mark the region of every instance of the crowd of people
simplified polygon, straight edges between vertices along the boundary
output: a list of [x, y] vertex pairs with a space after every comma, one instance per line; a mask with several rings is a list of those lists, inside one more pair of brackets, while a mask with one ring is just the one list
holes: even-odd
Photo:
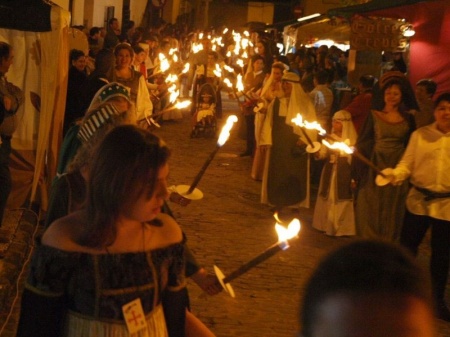
[[[241, 157], [252, 157], [251, 178], [261, 182], [261, 201], [282, 214], [286, 209], [315, 206], [312, 226], [330, 236], [356, 236], [370, 240], [336, 254], [335, 259], [343, 259], [348, 265], [337, 265], [332, 257], [319, 266], [307, 288], [301, 321], [305, 336], [320, 336], [337, 323], [327, 316], [327, 306], [340, 308], [350, 302], [370, 312], [369, 304], [376, 297], [378, 306], [394, 311], [399, 302], [411, 316], [417, 309], [450, 322], [450, 313], [444, 299], [450, 263], [450, 179], [446, 173], [450, 168], [450, 92], [433, 99], [438, 87], [432, 79], [423, 79], [412, 88], [396, 53], [392, 68], [382, 74], [367, 74], [361, 77], [359, 88], [351, 88], [346, 81], [347, 53], [335, 47], [302, 48], [281, 56], [272, 37], [258, 31], [248, 35], [245, 48], [246, 59], [237, 51], [241, 41], [228, 34], [217, 44], [214, 34], [188, 33], [171, 25], [160, 25], [147, 31], [128, 22], [121, 31], [119, 21], [113, 17], [102, 37], [102, 29], [94, 27], [88, 31], [89, 56], [78, 50], [71, 50], [67, 100], [63, 130], [64, 138], [46, 220], [47, 229], [37, 245], [23, 297], [18, 335], [67, 336], [136, 336], [145, 328], [150, 336], [213, 336], [212, 332], [190, 312], [185, 277], [191, 277], [207, 294], [214, 295], [222, 290], [218, 280], [198, 264], [188, 247], [185, 236], [175, 220], [166, 201], [170, 151], [168, 145], [150, 132], [167, 118], [183, 118], [182, 113], [163, 114], [169, 103], [169, 71], [182, 75], [175, 83], [180, 97], [191, 95], [193, 133], [222, 117], [221, 90], [240, 103], [243, 138], [246, 145]], [[4, 79], [14, 56], [9, 45], [2, 42], [0, 46], [0, 127], [2, 143], [0, 149], [0, 221], [11, 186], [8, 159], [12, 132], [7, 127], [22, 101], [21, 90]], [[416, 265], [400, 246], [414, 254], [431, 226], [431, 289], [420, 283]], [[317, 122], [314, 130], [293, 122], [300, 112], [304, 121]], [[170, 200], [185, 205], [189, 202], [177, 193], [171, 193]], [[360, 156], [332, 146], [340, 143], [346, 145]], [[395, 332], [404, 327], [384, 320]], [[95, 60], [93, 68], [86, 67], [88, 57]], [[225, 86], [226, 72], [234, 85]], [[405, 272], [390, 276], [393, 267]], [[188, 71], [181, 71], [183, 62], [191, 65]], [[367, 165], [361, 156], [370, 161], [377, 170]], [[169, 60], [169, 70], [164, 68], [163, 60]], [[243, 89], [236, 89], [241, 76]], [[401, 286], [391, 280], [401, 277]], [[354, 328], [360, 332], [366, 324]], [[314, 201], [314, 187], [319, 191]], [[349, 316], [356, 313], [347, 307]], [[392, 302], [394, 292], [398, 301]]]

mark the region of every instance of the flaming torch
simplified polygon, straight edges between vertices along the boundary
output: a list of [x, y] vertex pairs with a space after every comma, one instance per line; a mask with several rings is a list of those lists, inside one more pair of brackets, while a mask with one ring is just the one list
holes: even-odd
[[[338, 149], [345, 152], [346, 153], [356, 157], [367, 165], [379, 174], [382, 178], [387, 178], [385, 174], [377, 166], [364, 156], [358, 152], [357, 152], [355, 148], [350, 146], [344, 142], [342, 142], [336, 141], [330, 144], [327, 140], [323, 139], [325, 140], [322, 141], [324, 145], [332, 149]], [[329, 136], [325, 136], [329, 139], [333, 139]]]
[[[373, 163], [356, 150], [354, 147], [351, 147], [343, 141], [336, 141], [336, 139], [327, 134], [326, 130], [323, 129], [318, 122], [314, 121], [313, 122], [303, 121], [301, 115], [298, 113], [296, 118], [292, 119], [292, 122], [299, 126], [303, 131], [303, 128], [309, 129], [313, 129], [318, 131], [320, 135], [324, 136], [327, 140], [333, 140], [333, 143], [331, 144], [324, 139], [323, 144], [332, 149], [338, 149], [357, 158], [377, 172], [384, 179], [388, 180], [385, 174]], [[385, 183], [386, 185], [389, 181]]]
[[200, 181], [206, 170], [220, 148], [225, 144], [229, 137], [232, 128], [234, 124], [239, 119], [234, 115], [230, 115], [222, 129], [220, 134], [215, 148], [210, 154], [206, 160], [190, 186], [186, 185], [180, 185], [176, 187], [176, 192], [186, 198], [193, 200], [197, 200], [203, 198], [203, 193], [198, 189], [196, 187]]
[[[295, 125], [299, 126], [308, 143], [306, 150], [309, 153], [314, 153], [321, 149], [320, 148], [321, 146], [319, 142], [313, 142], [305, 130], [307, 121], [303, 122], [303, 118], [301, 114], [298, 113], [297, 115], [292, 121]], [[317, 123], [319, 127], [321, 125]], [[321, 129], [324, 131], [326, 130]]]
[[242, 275], [248, 271], [271, 257], [280, 251], [288, 249], [290, 246], [288, 241], [297, 237], [301, 227], [299, 219], [293, 219], [290, 223], [287, 228], [277, 222], [275, 225], [275, 229], [278, 235], [278, 241], [260, 254], [238, 268], [227, 276], [226, 277], [217, 266], [214, 266], [215, 273], [222, 286], [231, 297], [235, 297], [234, 291], [229, 283]]

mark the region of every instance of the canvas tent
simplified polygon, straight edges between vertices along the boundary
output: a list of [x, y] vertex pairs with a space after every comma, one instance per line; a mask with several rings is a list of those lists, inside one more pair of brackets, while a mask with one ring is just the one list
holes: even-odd
[[9, 81], [20, 87], [24, 91], [25, 101], [17, 113], [18, 119], [18, 127], [13, 137], [12, 143], [13, 151], [10, 165], [13, 182], [13, 190], [8, 201], [8, 208], [20, 207], [29, 202], [41, 202], [41, 208], [46, 209], [48, 182], [54, 175], [56, 171], [56, 163], [59, 146], [61, 142], [61, 130], [65, 106], [68, 68], [68, 53], [67, 32], [70, 21], [70, 13], [55, 5], [41, 1], [16, 1], [0, 0], [0, 40], [7, 42], [13, 46], [14, 52], [14, 62], [7, 75]]

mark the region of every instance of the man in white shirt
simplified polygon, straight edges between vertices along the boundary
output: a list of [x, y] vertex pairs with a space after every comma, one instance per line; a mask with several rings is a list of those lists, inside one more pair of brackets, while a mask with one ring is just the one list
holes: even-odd
[[328, 74], [325, 70], [321, 70], [314, 74], [314, 83], [315, 87], [309, 94], [315, 109], [318, 121], [325, 130], [330, 131], [331, 116], [331, 110], [333, 102], [333, 94], [327, 85]]
[[444, 93], [437, 98], [434, 114], [436, 122], [418, 129], [412, 135], [406, 150], [401, 160], [393, 170], [387, 168], [387, 172], [393, 184], [397, 184], [409, 177], [412, 187], [409, 192], [406, 203], [407, 210], [405, 215], [400, 242], [415, 254], [428, 228], [432, 226], [431, 247], [432, 253], [430, 263], [430, 268], [438, 319], [439, 318], [450, 322], [450, 313], [444, 301], [445, 290], [449, 270], [450, 258], [450, 127], [450, 93]]

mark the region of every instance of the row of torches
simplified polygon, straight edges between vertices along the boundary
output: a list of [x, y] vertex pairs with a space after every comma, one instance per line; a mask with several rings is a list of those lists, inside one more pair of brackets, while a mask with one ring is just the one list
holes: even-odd
[[[223, 288], [233, 297], [235, 296], [233, 289], [229, 283], [244, 274], [280, 251], [289, 248], [289, 241], [297, 237], [301, 227], [299, 219], [293, 219], [286, 228], [275, 212], [275, 229], [278, 235], [278, 241], [261, 253], [225, 277], [219, 267], [213, 266], [216, 274]], [[301, 129], [307, 141], [307, 152], [312, 153], [317, 152], [320, 148], [320, 143], [312, 141], [304, 129], [315, 130], [323, 137], [322, 143], [331, 149], [343, 151], [348, 154], [355, 156], [373, 169], [381, 176], [385, 177], [379, 168], [366, 158], [349, 146], [346, 140], [337, 141], [326, 132], [317, 121], [309, 122], [303, 119], [299, 112], [296, 118], [292, 119], [293, 123]], [[215, 147], [206, 160], [190, 185], [180, 185], [176, 187], [177, 192], [184, 197], [193, 200], [203, 197], [202, 192], [196, 188], [209, 165], [219, 150], [227, 141], [234, 123], [239, 119], [234, 115], [230, 115], [222, 129]], [[170, 104], [158, 114], [174, 109], [183, 109], [191, 105], [190, 101], [177, 102], [179, 95], [179, 83], [178, 76], [189, 73], [189, 63], [186, 63], [182, 71], [178, 75], [169, 73], [165, 80], [169, 86]], [[234, 49], [227, 52], [226, 57], [236, 57], [235, 63], [243, 73], [244, 59], [248, 58], [247, 48], [254, 46], [248, 37], [250, 33], [244, 32], [244, 38], [240, 33], [232, 32], [235, 45]], [[235, 77], [235, 85], [227, 76], [221, 81], [233, 91], [239, 105], [238, 92], [245, 96], [241, 73], [237, 73], [233, 67], [224, 64], [223, 69]], [[158, 74], [166, 74], [171, 68], [169, 60], [161, 52], [159, 56], [160, 62]], [[211, 49], [214, 51], [223, 46], [222, 37], [207, 37], [211, 42]], [[170, 49], [169, 55], [174, 63], [178, 62], [177, 49]], [[204, 46], [200, 43], [193, 43], [191, 52], [198, 53]], [[222, 69], [217, 63], [213, 71], [218, 78], [222, 78]], [[203, 34], [199, 34], [199, 39], [203, 39]], [[227, 32], [226, 28], [223, 33]]]

